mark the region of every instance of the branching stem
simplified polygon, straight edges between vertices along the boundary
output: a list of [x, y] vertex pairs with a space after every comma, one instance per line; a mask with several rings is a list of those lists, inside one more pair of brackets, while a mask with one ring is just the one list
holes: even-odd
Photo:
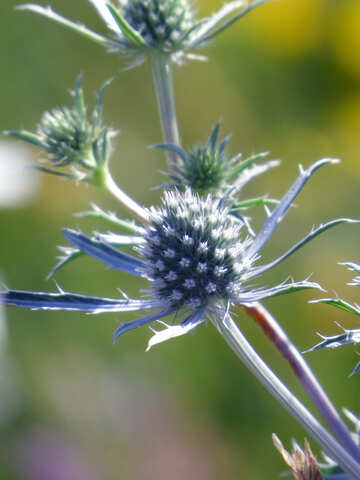
[[342, 445], [352, 456], [355, 460], [360, 461], [360, 450], [352, 438], [351, 434], [324, 390], [301, 354], [272, 315], [259, 303], [241, 304], [241, 308], [250, 316], [254, 319], [282, 355], [288, 361], [294, 372], [323, 417], [334, 433], [338, 440]]
[[115, 197], [128, 211], [142, 222], [148, 224], [149, 222], [149, 216], [146, 210], [119, 187], [114, 180], [107, 169], [104, 176], [103, 184], [105, 189]]
[[264, 386], [275, 398], [303, 427], [318, 443], [327, 455], [336, 461], [342, 468], [356, 479], [360, 480], [360, 465], [347, 450], [340, 445], [337, 441], [318, 421], [286, 386], [281, 381], [261, 358], [254, 349], [243, 334], [238, 326], [228, 314], [224, 319], [213, 316], [212, 321], [228, 344], [236, 354], [245, 364]]

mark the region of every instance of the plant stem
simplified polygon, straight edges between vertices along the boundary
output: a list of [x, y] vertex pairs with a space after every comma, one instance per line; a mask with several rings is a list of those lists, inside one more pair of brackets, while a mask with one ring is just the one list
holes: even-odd
[[[150, 61], [151, 63], [153, 78], [156, 94], [163, 135], [165, 142], [179, 146], [180, 146], [180, 139], [177, 121], [173, 89], [172, 69], [171, 56], [157, 53], [152, 56]], [[176, 153], [172, 151], [167, 151], [169, 167], [173, 167], [177, 165], [179, 161]]]
[[338, 440], [347, 451], [358, 461], [360, 460], [360, 450], [352, 438], [350, 432], [343, 421], [329, 398], [303, 357], [275, 319], [260, 303], [252, 303], [250, 304], [242, 304], [241, 307], [246, 313], [254, 319], [275, 346], [284, 357], [288, 361], [294, 372], [323, 417], [334, 433]]
[[107, 169], [104, 174], [103, 184], [105, 189], [110, 193], [130, 212], [142, 222], [149, 223], [149, 216], [146, 210], [139, 204], [135, 201], [119, 187], [113, 179], [109, 171]]
[[233, 320], [228, 313], [224, 319], [213, 316], [212, 321], [228, 344], [236, 354], [265, 387], [279, 402], [304, 428], [319, 444], [327, 455], [337, 462], [342, 468], [356, 479], [360, 480], [360, 465], [317, 420], [285, 385], [281, 381], [260, 357], [247, 340], [236, 323]]

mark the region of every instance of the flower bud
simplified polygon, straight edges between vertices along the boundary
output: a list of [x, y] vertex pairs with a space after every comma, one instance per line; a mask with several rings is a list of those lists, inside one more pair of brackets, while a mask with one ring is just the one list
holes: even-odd
[[79, 76], [72, 94], [74, 98], [74, 107], [59, 107], [44, 113], [35, 133], [24, 130], [4, 132], [7, 134], [16, 137], [40, 147], [46, 154], [45, 160], [48, 166], [37, 166], [36, 168], [42, 171], [77, 180], [92, 183], [99, 183], [104, 169], [107, 163], [110, 151], [110, 140], [115, 133], [111, 128], [102, 126], [102, 101], [105, 85], [99, 92], [96, 105], [89, 119], [84, 99], [81, 83], [81, 76]]

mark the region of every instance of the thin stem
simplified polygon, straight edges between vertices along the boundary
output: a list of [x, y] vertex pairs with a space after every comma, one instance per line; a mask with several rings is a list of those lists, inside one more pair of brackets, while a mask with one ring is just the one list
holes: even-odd
[[[177, 121], [173, 89], [172, 69], [171, 56], [156, 53], [158, 54], [152, 56], [150, 61], [151, 63], [153, 78], [156, 94], [163, 135], [165, 143], [173, 144], [179, 146], [180, 146], [180, 138]], [[167, 154], [170, 168], [177, 165], [179, 161], [176, 153], [172, 151], [168, 151]]]
[[110, 193], [130, 212], [142, 222], [149, 223], [149, 216], [146, 210], [121, 189], [120, 188], [113, 179], [109, 171], [106, 170], [104, 175], [103, 184], [105, 189]]
[[303, 427], [319, 444], [327, 455], [337, 462], [342, 468], [356, 479], [360, 479], [360, 465], [354, 459], [317, 420], [285, 385], [281, 381], [260, 357], [247, 340], [236, 323], [233, 320], [228, 313], [224, 319], [213, 317], [212, 321], [228, 344], [236, 354], [245, 364], [264, 386], [279, 402]]
[[242, 304], [242, 309], [255, 320], [279, 351], [289, 363], [301, 383], [325, 420], [335, 434], [338, 440], [347, 451], [358, 461], [360, 460], [360, 450], [352, 438], [348, 429], [329, 398], [303, 357], [275, 319], [260, 303]]

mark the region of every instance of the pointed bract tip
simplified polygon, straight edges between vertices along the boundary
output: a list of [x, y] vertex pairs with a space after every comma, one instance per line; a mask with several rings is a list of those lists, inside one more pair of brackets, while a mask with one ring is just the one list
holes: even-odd
[[308, 303], [321, 303], [329, 300], [331, 300], [327, 298], [324, 298], [320, 299], [316, 299], [308, 300]]
[[339, 158], [333, 158], [329, 157], [331, 158], [326, 158], [322, 159], [329, 162], [328, 163], [334, 164], [338, 164], [342, 162], [341, 161]]
[[35, 4], [22, 4], [15, 6], [15, 10], [33, 10], [42, 9], [44, 8], [39, 5]]

